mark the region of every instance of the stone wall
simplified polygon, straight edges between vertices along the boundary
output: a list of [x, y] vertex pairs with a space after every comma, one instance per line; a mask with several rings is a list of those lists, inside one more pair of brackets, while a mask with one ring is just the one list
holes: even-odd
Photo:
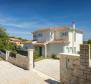
[[91, 68], [90, 65], [91, 67], [90, 61], [91, 63], [90, 58], [91, 51], [90, 48], [91, 50], [91, 45], [81, 45], [80, 48], [80, 83], [83, 84], [91, 84]]
[[75, 84], [75, 83], [76, 82], [76, 84], [77, 84], [79, 84], [75, 81], [77, 81], [79, 80], [80, 70], [80, 55], [76, 54], [66, 54], [62, 53], [64, 54], [60, 54], [60, 76], [61, 84], [73, 84], [74, 83]]
[[60, 76], [61, 84], [91, 84], [91, 58], [90, 60], [91, 52], [91, 45], [80, 45], [80, 56], [75, 54], [70, 54], [72, 55], [68, 54], [60, 54]]
[[29, 70], [33, 68], [33, 49], [28, 49], [28, 56], [24, 56], [20, 54], [16, 54], [16, 56], [10, 56], [10, 52], [8, 51], [6, 51], [6, 57], [7, 59], [6, 60], [11, 63], [15, 65], [24, 69], [25, 69]]
[[28, 63], [29, 59], [28, 61], [28, 56], [23, 56], [19, 54], [16, 54], [16, 58], [9, 56], [7, 61], [15, 65], [25, 69], [28, 69]]

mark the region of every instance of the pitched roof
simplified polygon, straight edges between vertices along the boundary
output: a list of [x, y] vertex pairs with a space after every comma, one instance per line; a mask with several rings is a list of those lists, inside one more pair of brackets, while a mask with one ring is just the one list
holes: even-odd
[[[38, 32], [42, 32], [55, 31], [72, 31], [74, 29], [67, 27], [58, 27], [56, 28], [50, 28], [40, 29], [33, 32], [33, 34]], [[75, 31], [79, 33], [83, 33], [83, 32], [77, 29]]]

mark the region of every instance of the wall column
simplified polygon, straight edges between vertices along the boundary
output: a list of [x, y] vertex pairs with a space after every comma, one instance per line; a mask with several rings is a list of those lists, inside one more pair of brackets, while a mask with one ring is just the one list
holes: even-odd
[[8, 60], [10, 52], [11, 51], [6, 51], [6, 56], [5, 60]]
[[45, 46], [45, 58], [47, 58], [47, 44], [43, 45]]
[[34, 65], [33, 56], [33, 51], [35, 50], [31, 49], [28, 49], [28, 60], [29, 58], [28, 65], [28, 70], [33, 69]]

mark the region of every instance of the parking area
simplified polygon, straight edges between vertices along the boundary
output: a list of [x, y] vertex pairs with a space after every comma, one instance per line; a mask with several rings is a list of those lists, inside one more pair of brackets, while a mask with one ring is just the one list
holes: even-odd
[[35, 69], [53, 78], [59, 81], [60, 79], [60, 65], [59, 60], [49, 59], [45, 59], [37, 62], [35, 62]]

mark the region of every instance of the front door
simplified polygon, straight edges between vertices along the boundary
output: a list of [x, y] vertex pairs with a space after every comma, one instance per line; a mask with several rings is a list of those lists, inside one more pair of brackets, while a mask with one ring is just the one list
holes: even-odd
[[39, 55], [42, 56], [42, 47], [39, 47]]

